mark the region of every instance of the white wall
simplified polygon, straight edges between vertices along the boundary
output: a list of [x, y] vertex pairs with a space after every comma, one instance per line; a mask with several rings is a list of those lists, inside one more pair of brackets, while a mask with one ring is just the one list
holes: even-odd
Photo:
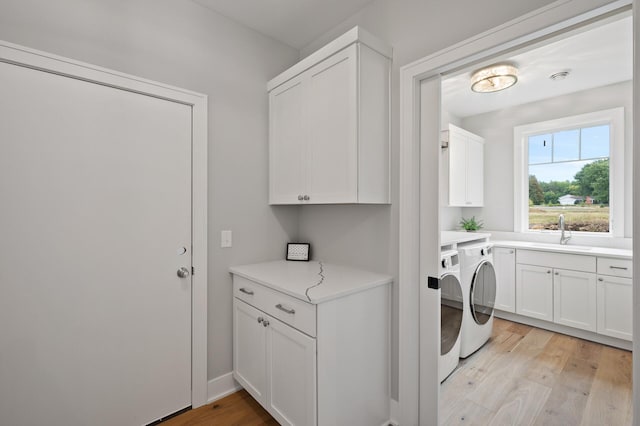
[[[209, 251], [209, 352], [208, 377], [215, 378], [232, 370], [232, 288], [228, 265], [282, 258], [285, 244], [297, 234], [298, 211], [296, 207], [270, 208], [267, 204], [267, 103], [266, 82], [297, 60], [298, 52], [241, 26], [190, 1], [159, 0], [1, 0], [0, 5], [0, 39], [207, 94], [209, 98]], [[233, 229], [233, 249], [219, 249], [219, 235], [221, 229]]]
[[[300, 213], [300, 237], [313, 245], [315, 257], [330, 261], [351, 264], [377, 271], [385, 272], [398, 277], [398, 202], [399, 132], [398, 128], [399, 108], [399, 68], [402, 66], [552, 2], [551, 0], [534, 0], [515, 2], [488, 0], [481, 2], [470, 0], [453, 1], [441, 0], [375, 0], [362, 10], [328, 32], [301, 51], [301, 57], [306, 56], [355, 25], [360, 25], [392, 46], [394, 50], [392, 77], [392, 156], [391, 167], [392, 191], [392, 206], [304, 206]], [[392, 395], [397, 399], [398, 369], [398, 285], [395, 285], [392, 314]], [[454, 209], [448, 216], [449, 226], [457, 214]]]
[[513, 128], [516, 126], [623, 106], [625, 110], [625, 150], [624, 154], [625, 170], [625, 201], [625, 212], [624, 216], [625, 226], [624, 236], [628, 238], [632, 237], [632, 206], [630, 201], [632, 192], [632, 151], [633, 145], [632, 122], [632, 82], [628, 81], [599, 88], [578, 92], [554, 98], [469, 117], [462, 118], [462, 127], [485, 138], [485, 162], [484, 166], [485, 200], [485, 207], [481, 208], [463, 209], [465, 214], [483, 218], [487, 230], [510, 232], [514, 232], [514, 192], [513, 181], [514, 151]]

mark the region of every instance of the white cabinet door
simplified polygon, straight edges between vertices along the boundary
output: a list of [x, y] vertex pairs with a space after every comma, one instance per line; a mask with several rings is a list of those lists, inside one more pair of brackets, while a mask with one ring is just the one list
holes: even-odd
[[310, 70], [308, 81], [307, 105], [309, 109], [308, 120], [308, 146], [306, 164], [306, 172], [307, 192], [310, 203], [348, 203], [357, 202], [358, 164], [357, 133], [357, 44], [350, 47], [332, 56]]
[[467, 174], [466, 172], [467, 144], [465, 139], [452, 130], [450, 130], [449, 153], [449, 206], [464, 206], [466, 201], [466, 186]]
[[516, 264], [516, 313], [523, 315], [548, 321], [553, 321], [553, 280], [552, 269], [547, 267]]
[[554, 322], [572, 327], [595, 332], [596, 330], [596, 274], [559, 269], [554, 269], [553, 281], [554, 293]]
[[598, 276], [597, 287], [597, 333], [632, 341], [632, 279], [607, 276]]
[[516, 304], [515, 295], [515, 282], [516, 278], [515, 263], [515, 249], [511, 248], [494, 247], [494, 264], [496, 275], [496, 293], [495, 308], [501, 310], [514, 313]]
[[449, 206], [479, 207], [483, 206], [484, 194], [484, 139], [479, 136], [453, 125], [449, 125]]
[[233, 323], [234, 331], [233, 350], [234, 378], [259, 402], [263, 404], [266, 402], [267, 380], [266, 337], [266, 328], [262, 324], [267, 315], [238, 299], [234, 298], [234, 319]]
[[270, 126], [269, 147], [269, 203], [274, 204], [287, 204], [298, 203], [298, 197], [305, 195], [306, 132], [304, 123], [305, 117], [305, 88], [301, 78], [295, 78], [269, 93]]
[[483, 195], [484, 179], [483, 141], [479, 138], [467, 137], [467, 151], [466, 180], [466, 195], [465, 206], [483, 206], [484, 194]]
[[267, 404], [267, 409], [281, 425], [307, 425], [312, 426], [316, 424], [316, 340], [269, 316], [267, 329], [267, 374], [270, 380]]

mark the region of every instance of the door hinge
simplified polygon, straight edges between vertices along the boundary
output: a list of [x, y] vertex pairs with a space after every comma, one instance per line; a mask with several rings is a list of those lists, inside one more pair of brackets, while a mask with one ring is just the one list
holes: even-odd
[[430, 288], [436, 290], [440, 289], [440, 279], [438, 278], [429, 276], [428, 279], [428, 288]]
[[191, 270], [191, 274], [192, 276], [195, 275], [195, 269], [192, 265]]

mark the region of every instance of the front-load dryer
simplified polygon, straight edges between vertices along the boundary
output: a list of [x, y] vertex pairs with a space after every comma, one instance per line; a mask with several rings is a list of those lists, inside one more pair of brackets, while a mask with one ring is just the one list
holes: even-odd
[[460, 268], [458, 251], [453, 250], [441, 251], [440, 271], [441, 305], [441, 325], [440, 329], [441, 333], [441, 347], [438, 367], [439, 369], [439, 378], [440, 382], [444, 381], [455, 369], [459, 363], [460, 351], [462, 321], [463, 319], [463, 296], [460, 278]]
[[488, 242], [470, 244], [465, 246], [458, 246], [460, 261], [460, 271], [463, 294], [463, 320], [461, 333], [460, 356], [466, 358], [485, 344], [491, 336], [493, 325], [493, 315], [496, 293], [496, 277], [493, 262], [493, 244]]

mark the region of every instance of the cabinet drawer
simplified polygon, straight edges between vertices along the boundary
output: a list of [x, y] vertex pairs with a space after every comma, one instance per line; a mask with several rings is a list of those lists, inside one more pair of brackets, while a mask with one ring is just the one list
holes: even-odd
[[260, 310], [305, 333], [313, 337], [316, 337], [316, 305], [302, 301], [239, 276], [234, 275], [233, 281], [234, 291], [234, 297], [244, 301]]
[[627, 259], [605, 258], [598, 257], [597, 262], [597, 270], [598, 274], [628, 278], [632, 278], [632, 261]]
[[596, 273], [596, 257], [594, 256], [567, 254], [561, 253], [518, 249], [516, 253], [517, 259], [517, 263], [532, 265], [536, 265], [554, 268], [559, 268], [592, 273]]

